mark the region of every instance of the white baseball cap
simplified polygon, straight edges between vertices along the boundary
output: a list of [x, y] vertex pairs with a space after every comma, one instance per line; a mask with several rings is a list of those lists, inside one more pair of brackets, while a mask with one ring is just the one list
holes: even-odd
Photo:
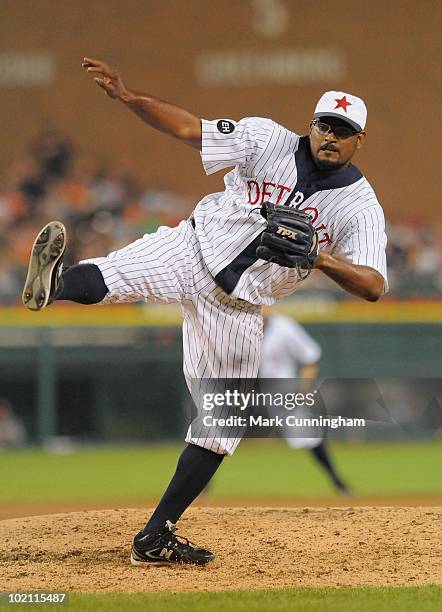
[[340, 91], [327, 91], [321, 97], [317, 103], [313, 117], [318, 118], [328, 116], [337, 117], [349, 123], [356, 131], [362, 131], [365, 127], [367, 116], [367, 109], [362, 99], [351, 94]]

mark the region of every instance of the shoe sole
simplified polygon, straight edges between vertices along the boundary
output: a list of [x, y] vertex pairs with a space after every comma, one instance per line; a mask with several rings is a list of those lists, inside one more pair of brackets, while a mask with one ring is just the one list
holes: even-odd
[[200, 564], [196, 563], [186, 563], [166, 561], [141, 561], [134, 558], [133, 554], [131, 554], [130, 561], [133, 566], [173, 566], [177, 566], [182, 567], [186, 565], [195, 566], [202, 566], [214, 560], [214, 556], [210, 559], [204, 563]]
[[27, 276], [23, 293], [22, 300], [25, 307], [33, 311], [39, 311], [46, 307], [50, 296], [51, 284], [54, 269], [63, 255], [66, 245], [66, 230], [63, 224], [57, 221], [54, 221], [47, 224], [39, 233], [32, 247]]
[[140, 561], [134, 558], [132, 554], [131, 555], [130, 560], [132, 565], [135, 566], [166, 566], [177, 565], [181, 565], [183, 564], [174, 563], [167, 561]]

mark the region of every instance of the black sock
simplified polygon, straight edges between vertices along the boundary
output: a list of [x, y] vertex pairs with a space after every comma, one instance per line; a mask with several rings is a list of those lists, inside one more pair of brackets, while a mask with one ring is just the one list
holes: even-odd
[[163, 526], [167, 519], [175, 524], [186, 509], [190, 505], [206, 486], [218, 468], [225, 456], [195, 445], [189, 444], [182, 453], [179, 459], [175, 473], [168, 487], [160, 501], [156, 509], [143, 530], [144, 535]]
[[77, 264], [66, 269], [62, 274], [62, 280], [63, 284], [61, 292], [57, 296], [56, 300], [68, 300], [84, 304], [94, 304], [100, 302], [108, 292], [108, 290], [100, 270], [95, 264]]
[[345, 486], [338, 476], [331, 462], [326, 445], [323, 440], [319, 445], [311, 449], [311, 451], [316, 459], [330, 475], [334, 483], [337, 487], [341, 489], [345, 489]]

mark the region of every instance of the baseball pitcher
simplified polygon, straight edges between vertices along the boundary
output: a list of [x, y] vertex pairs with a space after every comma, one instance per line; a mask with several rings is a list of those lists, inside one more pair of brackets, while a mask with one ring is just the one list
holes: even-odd
[[[376, 302], [387, 289], [384, 216], [371, 185], [352, 163], [353, 156], [365, 143], [366, 106], [359, 97], [345, 92], [328, 91], [318, 99], [307, 134], [301, 136], [266, 118], [222, 119], [214, 120], [200, 119], [187, 111], [151, 95], [133, 91], [125, 85], [117, 70], [101, 61], [85, 58], [82, 66], [104, 92], [140, 117], [144, 122], [199, 151], [206, 174], [232, 168], [224, 177], [225, 191], [205, 196], [197, 205], [190, 218], [173, 227], [162, 227], [117, 251], [64, 269], [62, 264], [67, 232], [61, 222], [53, 221], [40, 231], [33, 246], [22, 300], [27, 308], [38, 311], [55, 301], [66, 300], [87, 304], [133, 302], [180, 303], [183, 313], [184, 373], [189, 386], [192, 380], [204, 378], [257, 378], [263, 327], [262, 307], [292, 293], [313, 268], [324, 273], [349, 293]], [[194, 437], [189, 429], [187, 443], [170, 484], [145, 527], [134, 537], [131, 560], [134, 565], [205, 564], [215, 557], [208, 549], [196, 547], [175, 533], [177, 520], [210, 480], [226, 455], [233, 453], [239, 441], [226, 433]]]

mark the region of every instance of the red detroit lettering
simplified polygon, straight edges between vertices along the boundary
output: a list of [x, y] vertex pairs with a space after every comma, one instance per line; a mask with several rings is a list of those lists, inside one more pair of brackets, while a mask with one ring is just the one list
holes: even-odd
[[292, 190], [290, 187], [283, 185], [265, 181], [261, 184], [254, 180], [247, 180], [248, 192], [248, 203], [252, 205], [262, 204], [268, 198], [272, 196], [274, 189], [278, 190], [276, 204], [279, 204], [284, 194], [288, 193]]
[[319, 214], [318, 210], [314, 207], [306, 207], [299, 210], [306, 212], [312, 217], [312, 223], [314, 226], [319, 238], [318, 243], [320, 244], [331, 243], [331, 238], [328, 232], [323, 230], [327, 229], [326, 224], [322, 223], [318, 225], [315, 225], [316, 221], [318, 220]]
[[318, 235], [319, 240], [318, 241], [319, 244], [331, 243], [332, 242], [330, 236], [327, 231], [321, 231], [326, 229], [326, 228], [325, 224], [321, 224], [321, 225], [315, 228]]
[[[276, 204], [279, 204], [284, 194], [290, 193], [293, 190], [290, 187], [283, 185], [265, 181], [261, 184], [254, 180], [247, 180], [248, 192], [248, 203], [252, 205], [262, 205], [265, 200], [272, 196], [274, 188], [278, 190], [278, 194]], [[318, 210], [314, 207], [309, 207], [299, 208], [311, 216], [313, 224], [318, 235], [319, 241], [318, 239], [319, 244], [332, 243], [331, 238], [324, 223], [320, 223], [316, 225], [319, 215]]]

